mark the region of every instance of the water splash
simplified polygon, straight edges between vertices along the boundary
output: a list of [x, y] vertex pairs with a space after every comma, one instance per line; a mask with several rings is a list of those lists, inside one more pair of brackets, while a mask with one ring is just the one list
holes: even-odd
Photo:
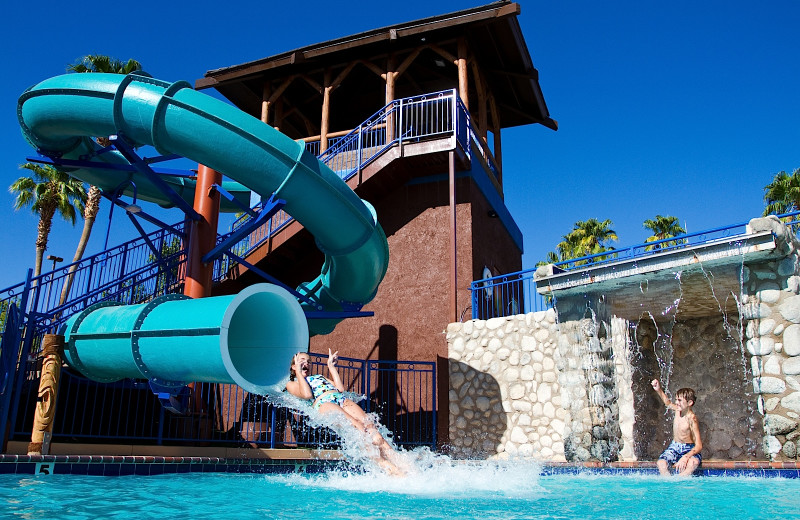
[[[333, 413], [323, 414], [313, 407], [310, 401], [299, 398], [283, 390], [286, 385], [286, 381], [275, 385], [261, 388], [261, 392], [273, 406], [286, 408], [295, 413], [303, 415], [307, 418], [307, 426], [311, 428], [329, 428], [335, 431], [341, 442], [339, 452], [349, 464], [360, 471], [377, 472], [385, 472], [381, 467], [381, 454], [378, 447], [374, 444], [370, 433], [357, 430], [343, 414]], [[391, 462], [403, 471], [411, 471], [408, 467], [412, 461], [403, 455], [403, 451], [394, 444], [391, 432], [380, 422], [377, 414], [371, 412], [367, 417], [396, 454], [396, 457], [391, 456]], [[357, 403], [367, 397], [346, 391], [345, 396], [349, 399]]]
[[304, 487], [310, 490], [319, 489], [368, 493], [389, 493], [427, 497], [450, 497], [484, 495], [507, 497], [529, 497], [542, 494], [544, 490], [540, 484], [541, 464], [528, 460], [486, 461], [455, 461], [445, 455], [433, 453], [428, 448], [419, 448], [402, 453], [412, 464], [412, 470], [405, 477], [391, 477], [379, 471], [349, 471], [345, 469], [337, 469], [314, 475], [277, 475], [266, 478], [285, 481], [294, 486]]

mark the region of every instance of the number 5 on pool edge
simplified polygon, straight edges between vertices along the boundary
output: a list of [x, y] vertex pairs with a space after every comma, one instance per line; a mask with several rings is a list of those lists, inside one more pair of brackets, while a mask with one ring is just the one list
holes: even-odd
[[42, 462], [40, 463], [36, 463], [35, 474], [40, 475], [48, 475], [54, 473], [54, 462]]

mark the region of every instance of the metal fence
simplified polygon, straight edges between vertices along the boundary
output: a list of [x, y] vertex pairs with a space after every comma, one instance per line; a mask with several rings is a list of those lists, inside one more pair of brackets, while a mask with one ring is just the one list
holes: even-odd
[[[89, 380], [66, 366], [60, 381], [55, 423], [52, 435], [53, 442], [108, 443], [276, 448], [281, 447], [337, 447], [339, 442], [335, 433], [327, 428], [311, 428], [306, 417], [280, 401], [248, 393], [236, 385], [204, 383], [194, 384], [188, 399], [186, 412], [181, 415], [169, 412], [162, 406], [146, 381], [128, 379], [113, 383], [101, 383]], [[347, 389], [365, 410], [376, 413], [393, 434], [398, 445], [409, 447], [421, 445], [435, 447], [436, 438], [435, 379], [434, 363], [374, 362], [339, 357], [339, 372]], [[40, 359], [29, 364], [18, 394], [18, 408], [9, 439], [29, 442], [38, 392]], [[312, 373], [323, 373], [327, 356], [312, 354]]]
[[114, 301], [130, 304], [139, 303], [163, 294], [181, 292], [186, 258], [182, 242], [182, 224], [169, 230], [159, 230], [121, 245], [36, 277], [29, 271], [25, 282], [0, 291], [0, 433], [5, 432], [7, 424], [12, 432], [21, 426], [16, 424], [20, 413], [24, 413], [23, 394], [34, 379], [38, 383], [38, 369], [41, 340], [45, 333], [57, 333], [69, 317], [91, 305], [103, 301]]
[[[474, 281], [470, 285], [472, 305], [472, 319], [482, 319], [534, 312], [552, 307], [554, 301], [552, 296], [544, 296], [537, 293], [534, 277], [535, 268]], [[748, 221], [726, 226], [638, 244], [631, 246], [553, 263], [557, 270], [568, 271], [598, 266], [622, 260], [628, 260], [733, 238], [745, 235]], [[800, 224], [799, 211], [776, 216], [795, 233]]]
[[479, 319], [484, 320], [492, 318], [540, 311], [552, 307], [551, 299], [537, 293], [534, 277], [535, 269], [526, 270], [490, 278], [473, 281], [470, 286], [472, 306], [472, 319]]

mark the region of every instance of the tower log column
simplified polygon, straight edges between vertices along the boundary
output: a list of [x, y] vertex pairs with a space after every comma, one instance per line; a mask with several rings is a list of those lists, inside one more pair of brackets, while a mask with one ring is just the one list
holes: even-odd
[[465, 108], [469, 110], [468, 80], [467, 63], [467, 46], [465, 38], [460, 38], [458, 42], [458, 56], [457, 63], [459, 96], [464, 104]]
[[326, 71], [324, 76], [323, 97], [320, 138], [320, 154], [327, 150], [328, 146], [328, 138], [330, 115], [330, 94], [333, 87], [330, 83], [330, 71]]

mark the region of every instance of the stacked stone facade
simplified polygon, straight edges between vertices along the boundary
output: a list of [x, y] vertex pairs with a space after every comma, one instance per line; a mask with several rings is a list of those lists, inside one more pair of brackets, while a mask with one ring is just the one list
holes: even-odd
[[763, 450], [768, 457], [774, 460], [797, 460], [800, 437], [800, 327], [800, 281], [798, 265], [798, 240], [776, 219], [765, 218], [750, 223], [753, 230], [770, 230], [784, 242], [786, 251], [785, 258], [743, 268], [743, 281], [746, 292], [742, 300], [742, 318], [748, 321], [745, 330], [747, 353], [750, 357], [754, 391], [757, 395], [757, 407], [763, 421]]
[[679, 387], [691, 386], [699, 393], [696, 405], [706, 459], [736, 460], [749, 459], [796, 460], [800, 451], [800, 279], [797, 239], [775, 218], [751, 220], [748, 232], [772, 231], [777, 245], [774, 255], [741, 265], [741, 293], [738, 297], [738, 317], [722, 312], [708, 316], [642, 316], [636, 321], [615, 317], [599, 317], [579, 301], [560, 300], [557, 309], [521, 315], [449, 324], [447, 331], [450, 382], [449, 403], [449, 430], [452, 456], [466, 458], [530, 457], [545, 461], [628, 460], [654, 460], [671, 439], [671, 413], [667, 413], [650, 386], [651, 379], [660, 378], [672, 395]]

